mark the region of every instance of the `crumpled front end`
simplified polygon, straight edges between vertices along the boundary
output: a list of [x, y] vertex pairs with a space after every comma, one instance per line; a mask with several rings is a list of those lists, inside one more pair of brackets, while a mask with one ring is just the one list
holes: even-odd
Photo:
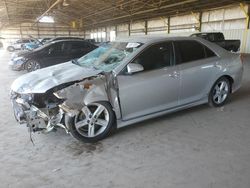
[[60, 101], [47, 100], [43, 101], [45, 97], [40, 94], [37, 97], [36, 94], [20, 94], [13, 92], [11, 92], [11, 102], [13, 107], [14, 113], [14, 115], [17, 121], [21, 124], [26, 124], [27, 126], [31, 132], [41, 132], [46, 133], [51, 131], [56, 127], [60, 127], [65, 128], [62, 123], [63, 115], [64, 115], [63, 111], [59, 109], [58, 105]]

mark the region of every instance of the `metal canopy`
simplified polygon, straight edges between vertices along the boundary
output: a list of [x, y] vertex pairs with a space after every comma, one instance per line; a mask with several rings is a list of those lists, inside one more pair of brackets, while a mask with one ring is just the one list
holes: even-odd
[[0, 0], [0, 28], [8, 25], [26, 23], [31, 23], [36, 24], [38, 18], [44, 15], [50, 15], [54, 17], [56, 22], [62, 24], [69, 25], [73, 22], [77, 24], [79, 28], [86, 29], [109, 25], [111, 25], [128, 22], [162, 16], [170, 16], [183, 14], [193, 12], [198, 12], [237, 4], [246, 2], [248, 1], [232, 0]]

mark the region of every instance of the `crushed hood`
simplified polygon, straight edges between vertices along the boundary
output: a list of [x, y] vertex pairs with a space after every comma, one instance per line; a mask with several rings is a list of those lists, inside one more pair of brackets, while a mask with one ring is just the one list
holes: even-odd
[[103, 71], [81, 67], [72, 63], [73, 62], [68, 62], [61, 64], [42, 69], [29, 73], [26, 74], [16, 79], [13, 83], [11, 87], [12, 91], [22, 94], [35, 93], [44, 93], [50, 89], [51, 89], [56, 86], [74, 81], [82, 80], [82, 79], [97, 75], [98, 74]]

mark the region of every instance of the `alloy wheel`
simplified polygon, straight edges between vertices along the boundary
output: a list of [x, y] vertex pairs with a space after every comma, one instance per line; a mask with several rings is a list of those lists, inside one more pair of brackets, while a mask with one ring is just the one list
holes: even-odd
[[228, 97], [229, 91], [229, 87], [228, 82], [224, 81], [226, 80], [222, 80], [218, 82], [215, 86], [213, 91], [213, 95], [212, 97], [214, 98], [212, 98], [215, 104], [219, 104], [218, 105], [223, 103], [226, 99]]
[[40, 63], [38, 63], [35, 61], [29, 61], [28, 63], [27, 61], [26, 69], [29, 73], [30, 72], [37, 70], [41, 68], [39, 64]]
[[75, 125], [76, 131], [80, 134], [85, 137], [92, 138], [97, 136], [103, 133], [106, 129], [109, 123], [110, 116], [108, 111], [104, 105], [97, 103], [92, 103], [92, 104], [88, 106], [84, 106], [81, 111], [75, 118]]

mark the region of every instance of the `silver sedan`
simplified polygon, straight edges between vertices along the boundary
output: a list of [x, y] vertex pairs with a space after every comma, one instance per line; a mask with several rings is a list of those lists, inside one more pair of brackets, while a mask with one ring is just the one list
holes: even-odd
[[158, 37], [146, 37], [142, 38], [128, 38], [103, 45], [88, 54], [77, 60], [39, 70], [25, 75], [17, 79], [12, 85], [12, 102], [16, 118], [19, 122], [27, 124], [31, 131], [49, 132], [57, 127], [62, 127], [77, 139], [87, 142], [95, 142], [109, 135], [114, 129], [155, 117], [205, 103], [215, 107], [222, 106], [228, 100], [229, 95], [240, 88], [243, 72], [243, 68], [240, 55], [229, 52], [214, 44], [199, 38], [179, 37], [174, 38]]

